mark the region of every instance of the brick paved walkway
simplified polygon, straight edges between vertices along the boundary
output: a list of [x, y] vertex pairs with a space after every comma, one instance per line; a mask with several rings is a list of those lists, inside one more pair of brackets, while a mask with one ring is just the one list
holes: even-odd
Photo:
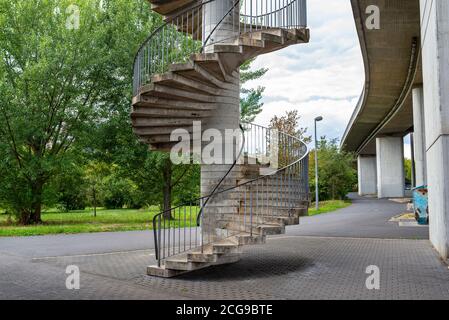
[[[295, 235], [300, 229], [289, 230], [288, 235], [269, 239], [265, 246], [247, 247], [242, 260], [235, 264], [210, 268], [173, 279], [160, 279], [143, 275], [146, 266], [155, 263], [153, 249], [143, 250], [143, 245], [130, 240], [131, 245], [122, 244], [119, 252], [109, 252], [111, 248], [102, 247], [83, 255], [81, 247], [89, 245], [78, 243], [73, 250], [68, 243], [63, 250], [52, 245], [48, 255], [41, 247], [33, 249], [32, 245], [15, 251], [14, 241], [26, 246], [26, 239], [0, 239], [0, 299], [211, 299], [431, 299], [449, 299], [449, 269], [438, 257], [428, 240], [411, 240], [422, 237], [422, 228], [415, 228], [417, 234], [411, 229], [407, 229], [410, 239], [389, 239], [355, 238], [343, 234], [343, 228], [337, 223], [334, 232], [336, 237], [328, 237], [330, 230], [324, 216], [314, 219], [323, 219], [326, 237], [319, 236], [318, 225], [313, 225], [313, 235]], [[69, 265], [78, 265], [81, 271], [81, 290], [76, 292], [65, 289], [65, 268]], [[377, 265], [380, 270], [380, 290], [368, 290], [364, 284], [368, 276], [365, 272], [368, 265]], [[353, 206], [338, 213], [328, 215], [329, 219], [334, 219], [339, 213], [342, 220], [357, 211], [357, 206], [367, 205], [356, 200]], [[367, 218], [370, 223], [363, 224], [363, 219], [358, 222], [362, 228], [372, 223], [373, 215], [379, 216], [378, 226], [390, 214], [376, 208]], [[63, 241], [64, 236], [53, 237], [29, 238], [31, 243]], [[386, 224], [392, 238], [398, 238], [390, 225]], [[383, 208], [392, 211], [402, 211], [402, 206], [392, 210], [388, 203]], [[312, 217], [304, 229], [310, 224], [314, 224]], [[67, 236], [72, 240], [76, 240], [78, 236]], [[125, 234], [121, 234], [120, 239], [126, 239]], [[85, 239], [86, 235], [79, 235], [80, 239]], [[130, 233], [131, 238], [136, 234]]]

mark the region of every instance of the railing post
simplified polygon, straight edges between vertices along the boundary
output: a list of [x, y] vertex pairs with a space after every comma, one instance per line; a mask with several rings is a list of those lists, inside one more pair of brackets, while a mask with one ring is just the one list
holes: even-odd
[[251, 185], [249, 186], [250, 196], [250, 235], [252, 238], [253, 234], [253, 195]]
[[[201, 248], [201, 253], [204, 253], [204, 212], [200, 209], [200, 214], [201, 214], [200, 218], [201, 224], [200, 222], [201, 228], [200, 236]], [[203, 207], [203, 201], [201, 201], [201, 205], [200, 208], [204, 208]]]

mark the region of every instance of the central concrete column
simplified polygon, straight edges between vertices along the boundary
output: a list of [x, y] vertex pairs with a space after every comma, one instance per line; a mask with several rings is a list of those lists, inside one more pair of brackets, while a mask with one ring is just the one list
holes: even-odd
[[[209, 2], [206, 0], [202, 0], [207, 3], [204, 8], [203, 13], [203, 20], [204, 24], [203, 31], [203, 45], [207, 40], [207, 44], [205, 52], [212, 52], [212, 48], [209, 44], [218, 43], [231, 43], [235, 40], [235, 36], [239, 35], [239, 21], [240, 5], [235, 5], [234, 0], [222, 0]], [[230, 9], [234, 7], [234, 11]]]
[[[237, 70], [233, 75], [228, 74], [230, 80], [234, 84], [233, 89], [229, 89], [219, 103], [215, 103], [216, 108], [209, 119], [203, 125], [204, 132], [203, 137], [201, 175], [201, 193], [203, 197], [212, 193], [215, 187], [226, 174], [232, 165], [239, 150], [239, 139], [241, 134], [239, 129], [240, 119], [240, 78]], [[221, 0], [207, 3], [203, 10], [203, 42], [207, 40], [206, 53], [214, 53], [213, 43], [225, 43], [234, 39], [238, 36], [239, 12], [238, 4], [232, 13], [222, 20], [230, 11], [234, 4], [234, 0]], [[230, 192], [226, 192], [210, 199], [204, 212], [202, 226], [204, 243], [214, 242], [217, 238], [222, 238], [227, 231], [223, 229], [225, 225], [226, 217], [237, 213], [239, 204], [238, 200], [232, 198]], [[220, 186], [219, 191], [236, 185], [239, 175], [237, 167]], [[237, 133], [237, 138], [225, 139], [227, 132], [229, 138], [229, 132]], [[232, 155], [226, 152], [233, 149]], [[213, 154], [213, 159], [207, 157]], [[209, 160], [214, 160], [212, 164]]]
[[423, 91], [423, 87], [418, 87], [413, 89], [413, 112], [414, 132], [413, 137], [414, 153], [415, 173], [416, 179], [415, 184], [417, 187], [422, 186], [427, 184], [426, 159], [425, 129], [424, 112]]
[[376, 139], [377, 169], [377, 185], [378, 198], [397, 198], [404, 197], [405, 193], [404, 155], [403, 154], [403, 137], [382, 137]]
[[373, 195], [377, 194], [377, 181], [376, 156], [358, 155], [358, 188], [360, 196], [369, 195]]
[[425, 128], [427, 169], [429, 218], [430, 228], [430, 240], [443, 259], [447, 259], [449, 252], [449, 62], [449, 1], [432, 1], [433, 5], [429, 5], [430, 1], [421, 0], [421, 32], [423, 40], [422, 56], [423, 72]]

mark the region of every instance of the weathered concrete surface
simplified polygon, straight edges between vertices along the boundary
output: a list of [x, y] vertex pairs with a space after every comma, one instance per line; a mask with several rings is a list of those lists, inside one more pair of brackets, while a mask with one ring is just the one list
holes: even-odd
[[423, 64], [425, 124], [426, 131], [427, 167], [429, 190], [430, 237], [433, 244], [443, 258], [447, 260], [449, 253], [449, 89], [449, 37], [449, 1], [433, 1], [431, 6], [429, 1], [421, 0], [421, 14], [424, 28], [422, 28], [423, 48], [422, 56]]
[[404, 161], [403, 140], [401, 137], [382, 137], [376, 139], [377, 179], [377, 192], [379, 198], [395, 197], [399, 198], [404, 197], [405, 193]]
[[426, 152], [425, 133], [425, 120], [424, 109], [423, 94], [423, 90], [422, 85], [413, 89], [413, 112], [414, 132], [413, 136], [414, 148], [415, 178], [415, 186], [422, 186], [427, 184]]
[[[389, 134], [406, 135], [413, 126], [412, 111], [412, 99], [410, 89], [413, 85], [422, 84], [420, 65], [418, 58], [420, 29], [419, 0], [403, 0], [395, 1], [373, 0], [353, 0], [351, 1], [365, 67], [365, 82], [364, 91], [347, 127], [346, 131], [342, 139], [342, 144], [348, 151], [356, 151], [362, 154], [375, 154], [375, 136]], [[365, 13], [369, 5], [377, 5], [380, 10], [380, 29], [369, 30], [366, 25], [366, 21], [370, 14]], [[389, 121], [382, 123], [390, 112]]]
[[376, 156], [366, 156], [358, 155], [358, 184], [359, 192], [358, 192], [360, 196], [367, 195], [373, 195], [377, 194], [377, 176], [376, 169], [377, 171], [376, 165], [377, 167], [376, 160]]
[[387, 199], [378, 199], [374, 197], [361, 197], [351, 193], [352, 206], [333, 212], [311, 217], [302, 217], [299, 226], [288, 227], [286, 235], [295, 236], [317, 236], [330, 237], [363, 238], [392, 239], [429, 239], [429, 232], [427, 227], [423, 228], [409, 227], [399, 227], [398, 223], [390, 222], [392, 217], [402, 214], [406, 211], [406, 204], [394, 202]]

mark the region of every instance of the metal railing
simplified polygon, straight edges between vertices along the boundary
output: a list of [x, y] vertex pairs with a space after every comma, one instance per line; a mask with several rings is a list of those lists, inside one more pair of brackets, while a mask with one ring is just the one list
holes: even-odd
[[[296, 137], [252, 124], [244, 124], [242, 128], [243, 142], [233, 165], [208, 195], [162, 212], [154, 217], [153, 224], [156, 257], [159, 265], [168, 257], [198, 249], [204, 250], [211, 243], [243, 233], [254, 235], [257, 225], [271, 218], [289, 216], [308, 200], [308, 150], [306, 145]], [[150, 84], [154, 75], [167, 72], [171, 64], [187, 62], [192, 54], [208, 51], [210, 46], [220, 43], [232, 43], [246, 33], [252, 37], [253, 33], [264, 29], [279, 28], [286, 29], [307, 27], [306, 0], [205, 0], [198, 4], [193, 5], [166, 19], [164, 23], [153, 32], [141, 46], [135, 58], [133, 88], [135, 96], [146, 85]], [[244, 181], [237, 181], [234, 174], [238, 172], [241, 158], [266, 171], [249, 178], [245, 176]]]
[[[194, 200], [156, 215], [153, 220], [153, 227], [156, 257], [159, 267], [165, 259], [171, 256], [195, 250], [203, 252], [212, 243], [241, 234], [256, 236], [258, 231], [257, 226], [276, 217], [290, 217], [296, 214], [295, 211], [305, 206], [308, 201], [308, 149], [306, 144], [298, 138], [278, 131], [253, 124], [243, 124], [243, 136], [239, 154], [234, 164], [230, 167], [231, 177], [226, 174], [210, 195]], [[261, 168], [254, 177], [240, 177], [243, 181], [238, 182], [235, 176], [239, 174], [238, 168], [240, 164], [247, 166], [255, 165], [255, 168]], [[220, 185], [226, 178], [227, 184]]]
[[[237, 39], [240, 35], [265, 29], [276, 28], [289, 29], [307, 27], [306, 0], [207, 0], [181, 11], [174, 16], [170, 17], [149, 36], [139, 49], [135, 57], [134, 64], [133, 92], [136, 96], [140, 89], [151, 82], [151, 78], [156, 74], [167, 72], [171, 64], [187, 62], [191, 55], [205, 51], [209, 46]], [[233, 3], [228, 10], [223, 10], [223, 5], [225, 1]], [[227, 36], [223, 37], [221, 31], [225, 27]]]

